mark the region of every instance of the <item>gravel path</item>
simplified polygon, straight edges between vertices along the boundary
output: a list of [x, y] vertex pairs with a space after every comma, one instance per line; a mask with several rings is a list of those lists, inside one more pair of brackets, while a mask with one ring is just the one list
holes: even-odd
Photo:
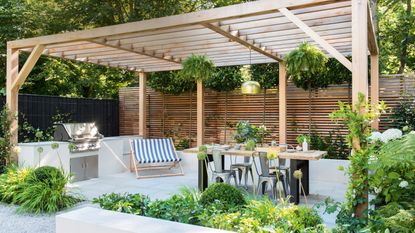
[[[16, 212], [17, 207], [0, 203], [0, 233], [55, 233], [55, 216], [56, 214], [46, 215], [20, 214]], [[84, 202], [70, 209], [57, 213], [57, 214], [61, 213], [86, 206], [91, 206], [92, 204]]]

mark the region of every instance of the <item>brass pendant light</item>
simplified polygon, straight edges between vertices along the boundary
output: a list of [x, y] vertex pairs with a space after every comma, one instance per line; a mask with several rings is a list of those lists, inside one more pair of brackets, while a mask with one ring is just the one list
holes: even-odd
[[[260, 84], [256, 81], [249, 80], [247, 81], [246, 81], [242, 84], [241, 89], [242, 94], [259, 94], [261, 90]], [[251, 64], [251, 47], [249, 47], [249, 52], [250, 66]]]

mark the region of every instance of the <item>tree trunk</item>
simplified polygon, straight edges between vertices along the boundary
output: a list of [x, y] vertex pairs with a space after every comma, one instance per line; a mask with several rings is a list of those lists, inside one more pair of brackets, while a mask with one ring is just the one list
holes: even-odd
[[308, 127], [309, 131], [308, 134], [310, 137], [311, 133], [311, 98], [312, 94], [310, 86], [309, 85], [308, 95], [309, 93], [308, 100], [308, 123], [309, 123]]
[[189, 118], [189, 122], [188, 137], [190, 141], [191, 139], [192, 123], [192, 110], [193, 112], [192, 103], [193, 105], [192, 98], [192, 87], [189, 91], [189, 97], [190, 107]]
[[164, 138], [166, 136], [165, 131], [165, 95], [166, 94], [162, 93], [162, 133]]
[[264, 89], [263, 94], [263, 111], [262, 124], [265, 125], [266, 109], [266, 93], [267, 89]]
[[[407, 62], [408, 43], [410, 38], [409, 39], [410, 22], [406, 22], [409, 20], [405, 19], [405, 21], [403, 27], [403, 38], [401, 47], [400, 58], [400, 66], [398, 72], [398, 74], [400, 74], [404, 73], [406, 64]], [[412, 10], [411, 1], [411, 0], [406, 0], [406, 18], [410, 18]]]
[[226, 91], [225, 94], [225, 109], [224, 124], [225, 122], [224, 127], [224, 144], [227, 144], [227, 116], [228, 100], [228, 91]]

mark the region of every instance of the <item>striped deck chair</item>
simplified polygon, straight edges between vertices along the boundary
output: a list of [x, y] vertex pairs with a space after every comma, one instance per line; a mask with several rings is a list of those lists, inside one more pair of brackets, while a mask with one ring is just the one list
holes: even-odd
[[[135, 172], [137, 178], [147, 178], [169, 176], [175, 176], [184, 175], [182, 166], [180, 165], [181, 159], [177, 155], [174, 145], [171, 138], [165, 138], [161, 139], [136, 139], [130, 140], [130, 152], [131, 156], [130, 161], [130, 168], [131, 172]], [[178, 164], [180, 172], [160, 174], [154, 175], [139, 175], [139, 172], [147, 170], [167, 169], [171, 170], [173, 168], [177, 167]]]

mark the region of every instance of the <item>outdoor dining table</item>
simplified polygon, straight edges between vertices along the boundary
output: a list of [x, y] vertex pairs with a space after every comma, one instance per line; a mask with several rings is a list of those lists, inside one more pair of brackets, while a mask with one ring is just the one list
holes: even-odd
[[[278, 153], [278, 157], [281, 159], [290, 159], [290, 202], [293, 203], [298, 204], [300, 200], [300, 193], [299, 180], [293, 177], [293, 172], [297, 170], [301, 169], [303, 176], [302, 174], [301, 182], [303, 186], [305, 195], [309, 195], [309, 160], [318, 160], [328, 153], [325, 151], [312, 150], [307, 152], [299, 151], [287, 151]], [[271, 147], [257, 147], [255, 151], [242, 150], [234, 149], [235, 148], [226, 149], [222, 146], [217, 147], [221, 152], [223, 162], [224, 160], [224, 156], [257, 156], [261, 153], [267, 153]], [[207, 188], [208, 184], [208, 172], [203, 160], [199, 161], [198, 168], [198, 184], [199, 190], [203, 191]], [[183, 150], [184, 154], [198, 154], [198, 148], [191, 148]], [[209, 161], [213, 160], [212, 159], [212, 149], [208, 147], [207, 153], [209, 157]], [[221, 164], [224, 166], [224, 163]]]

